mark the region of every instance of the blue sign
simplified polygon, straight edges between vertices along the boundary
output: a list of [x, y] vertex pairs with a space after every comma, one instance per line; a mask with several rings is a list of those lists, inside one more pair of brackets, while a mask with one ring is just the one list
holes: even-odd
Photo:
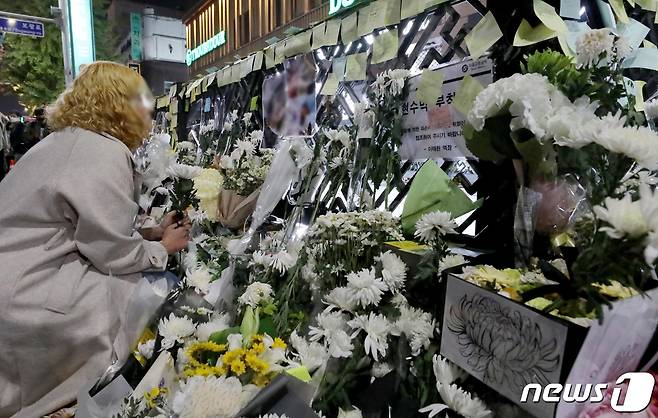
[[4, 17], [0, 17], [0, 31], [22, 35], [40, 37], [44, 37], [44, 27], [43, 23], [39, 22], [15, 19]]
[[93, 21], [92, 4], [91, 0], [68, 0], [69, 19], [70, 37], [72, 50], [71, 55], [73, 76], [79, 74], [81, 66], [95, 62], [95, 50]]

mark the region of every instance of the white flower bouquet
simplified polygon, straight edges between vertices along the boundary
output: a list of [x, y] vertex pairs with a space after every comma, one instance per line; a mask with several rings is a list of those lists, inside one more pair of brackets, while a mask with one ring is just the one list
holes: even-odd
[[[658, 168], [658, 134], [644, 126], [644, 116], [636, 111], [635, 95], [629, 94], [622, 73], [622, 64], [629, 53], [626, 41], [605, 28], [583, 33], [576, 43], [576, 60], [551, 50], [529, 55], [523, 73], [496, 81], [478, 94], [468, 115], [465, 130], [467, 144], [477, 157], [488, 160], [515, 159], [520, 186], [517, 222], [517, 240], [524, 264], [528, 262], [534, 232], [547, 235], [555, 247], [577, 247], [577, 256], [569, 256], [568, 275], [552, 269], [543, 273], [563, 286], [559, 293], [583, 296], [587, 301], [586, 311], [594, 310], [600, 315], [602, 305], [608, 300], [593, 284], [609, 285], [613, 280], [632, 288], [641, 288], [654, 268], [658, 252], [658, 226], [655, 221], [656, 201], [654, 186], [640, 183], [651, 179], [649, 172]], [[548, 310], [563, 308], [569, 302], [564, 300], [547, 306]]]
[[254, 209], [260, 188], [266, 177], [272, 161], [273, 155], [271, 150], [259, 149], [263, 135], [262, 131], [252, 131], [248, 139], [238, 139], [235, 144], [235, 149], [228, 155], [222, 156], [219, 160], [219, 169], [224, 179], [220, 195], [219, 210], [219, 220], [225, 226], [231, 228], [238, 228], [243, 226], [246, 219], [250, 216]]

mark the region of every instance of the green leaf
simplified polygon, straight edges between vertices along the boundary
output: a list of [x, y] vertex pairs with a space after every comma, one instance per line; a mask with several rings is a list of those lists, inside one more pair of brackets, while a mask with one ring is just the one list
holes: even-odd
[[232, 334], [240, 333], [240, 327], [232, 327], [218, 332], [212, 333], [209, 338], [209, 340], [218, 344], [225, 344], [228, 342], [227, 337]]

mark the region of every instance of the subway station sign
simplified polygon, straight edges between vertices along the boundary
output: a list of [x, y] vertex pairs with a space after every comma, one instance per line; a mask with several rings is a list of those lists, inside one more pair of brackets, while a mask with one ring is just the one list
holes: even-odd
[[330, 6], [329, 15], [333, 15], [337, 13], [341, 12], [356, 5], [356, 4], [363, 3], [367, 0], [330, 0]]
[[197, 60], [215, 49], [220, 47], [226, 43], [226, 34], [224, 30], [201, 44], [197, 47], [191, 50], [187, 50], [186, 57], [186, 62], [188, 66], [191, 66], [193, 62]]

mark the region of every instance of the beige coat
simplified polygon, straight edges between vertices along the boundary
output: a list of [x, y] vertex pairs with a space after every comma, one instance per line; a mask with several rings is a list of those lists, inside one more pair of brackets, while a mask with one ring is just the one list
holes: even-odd
[[76, 394], [84, 384], [97, 377], [116, 359], [126, 359], [130, 349], [128, 339], [122, 332], [127, 302], [143, 271], [162, 271], [166, 267], [167, 253], [161, 243], [146, 241], [133, 228], [137, 209], [131, 154], [128, 148], [117, 139], [76, 128], [53, 133], [30, 150], [0, 184], [0, 417], [10, 416], [32, 418], [51, 412], [75, 400]]

